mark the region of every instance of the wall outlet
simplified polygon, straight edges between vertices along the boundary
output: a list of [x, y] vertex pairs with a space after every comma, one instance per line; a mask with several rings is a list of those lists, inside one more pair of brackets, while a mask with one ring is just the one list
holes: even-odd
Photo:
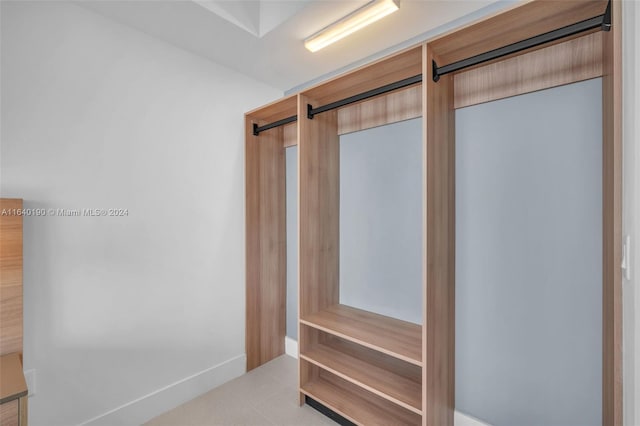
[[36, 387], [36, 371], [35, 369], [32, 369], [24, 371], [25, 380], [27, 385], [28, 391], [28, 397], [31, 397], [35, 395]]

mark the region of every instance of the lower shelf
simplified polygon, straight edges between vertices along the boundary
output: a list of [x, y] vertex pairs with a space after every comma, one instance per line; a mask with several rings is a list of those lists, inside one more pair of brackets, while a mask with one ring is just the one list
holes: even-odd
[[421, 414], [422, 402], [421, 369], [418, 367], [337, 338], [332, 339], [326, 338], [324, 344], [317, 344], [307, 351], [301, 352], [300, 357], [305, 360], [314, 364], [381, 397], [389, 400], [417, 414]]
[[300, 391], [304, 394], [318, 401], [355, 424], [362, 425], [378, 425], [382, 426], [395, 425], [421, 425], [421, 416], [405, 409], [391, 402], [381, 398], [328, 372], [321, 370], [317, 378], [303, 385]]
[[341, 304], [335, 304], [310, 315], [300, 318], [300, 323], [389, 355], [418, 366], [422, 366], [422, 327], [419, 325]]

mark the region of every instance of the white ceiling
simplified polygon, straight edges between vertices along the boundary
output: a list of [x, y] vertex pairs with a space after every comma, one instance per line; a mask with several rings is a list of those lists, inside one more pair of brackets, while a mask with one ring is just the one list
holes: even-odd
[[311, 53], [304, 48], [303, 40], [309, 36], [368, 2], [363, 0], [159, 0], [134, 1], [130, 0], [93, 0], [79, 3], [85, 7], [127, 25], [283, 90], [292, 88], [401, 44], [492, 4], [496, 0], [401, 0], [399, 11], [316, 53]]

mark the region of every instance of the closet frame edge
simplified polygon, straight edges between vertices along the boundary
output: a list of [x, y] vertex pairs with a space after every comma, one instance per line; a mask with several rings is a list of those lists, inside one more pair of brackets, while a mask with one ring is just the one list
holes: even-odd
[[285, 353], [286, 315], [286, 172], [285, 153], [283, 128], [276, 128], [263, 132], [258, 136], [253, 134], [253, 124], [263, 125], [267, 122], [246, 114], [245, 119], [245, 267], [246, 274], [245, 282], [245, 336], [246, 370], [249, 371]]
[[622, 71], [622, 5], [620, 0], [612, 0], [612, 26], [610, 31], [604, 33], [602, 38], [603, 76], [602, 80], [603, 146], [603, 183], [603, 303], [602, 307], [603, 327], [602, 333], [603, 343], [603, 375], [602, 392], [603, 404], [602, 408], [603, 426], [623, 426], [623, 396], [622, 347], [623, 341], [622, 330], [623, 326], [622, 311], [622, 271], [620, 266], [622, 258]]

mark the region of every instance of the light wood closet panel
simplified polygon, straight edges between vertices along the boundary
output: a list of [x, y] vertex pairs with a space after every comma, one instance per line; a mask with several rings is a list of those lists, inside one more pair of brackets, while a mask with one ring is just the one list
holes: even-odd
[[312, 119], [306, 118], [306, 107], [314, 100], [304, 95], [299, 95], [298, 112], [298, 129], [299, 226], [299, 317], [304, 318], [339, 302], [339, 285], [338, 281], [339, 253], [339, 139], [337, 132], [337, 115], [335, 110], [318, 115]]
[[[603, 425], [621, 426], [621, 368], [620, 243], [621, 239], [620, 44], [620, 1], [613, 0], [613, 30], [605, 33], [593, 31], [537, 47], [441, 77], [433, 82], [432, 60], [440, 67], [605, 13], [606, 0], [548, 1], [533, 0], [472, 23], [248, 113], [246, 151], [247, 231], [247, 364], [250, 369], [273, 358], [284, 351], [285, 258], [284, 148], [298, 144], [299, 308], [299, 374], [300, 404], [310, 397], [356, 424], [419, 424], [433, 426], [453, 425], [455, 397], [455, 108], [603, 75], [604, 164], [603, 169]], [[424, 200], [423, 243], [423, 326], [412, 324], [339, 304], [339, 134], [423, 116]], [[307, 118], [307, 107], [316, 108], [420, 74], [423, 82]], [[254, 136], [253, 125], [266, 125], [296, 115], [296, 121]]]
[[428, 43], [424, 48], [424, 89], [425, 93], [424, 112], [424, 132], [426, 136], [425, 165], [426, 184], [424, 237], [426, 262], [425, 281], [425, 324], [423, 328], [423, 378], [425, 396], [423, 400], [424, 425], [453, 425], [454, 390], [455, 334], [455, 262], [455, 130], [453, 75], [444, 76], [437, 82], [432, 81], [430, 65], [434, 59], [439, 60]]
[[594, 78], [602, 76], [602, 54], [603, 32], [596, 32], [518, 56], [454, 74], [455, 96], [455, 109], [486, 102]]
[[441, 65], [451, 63], [483, 53], [569, 25], [603, 14], [607, 4], [607, 0], [561, 0], [557, 1], [541, 0], [536, 0], [515, 5], [509, 9], [460, 28], [455, 29], [429, 42], [440, 57]]
[[299, 95], [298, 125], [299, 197], [299, 312], [300, 382], [301, 404], [308, 396], [357, 424], [422, 424], [422, 326], [339, 304], [339, 219], [340, 210], [339, 164], [339, 134], [410, 118], [421, 115], [422, 96], [419, 84], [315, 115], [312, 119], [307, 117], [308, 104], [315, 108], [337, 100], [421, 74], [422, 50], [419, 46], [312, 88]]
[[0, 203], [0, 212], [4, 211], [8, 214], [2, 216], [0, 223], [0, 232], [2, 236], [0, 240], [0, 355], [16, 352], [22, 354], [23, 348], [23, 217], [13, 212], [23, 209], [23, 203], [21, 199], [13, 199], [1, 198]]
[[1, 198], [0, 203], [0, 379], [0, 425], [27, 426], [27, 386], [24, 378], [22, 361], [23, 355], [23, 199], [17, 199]]
[[622, 277], [620, 268], [622, 256], [622, 135], [622, 35], [620, 27], [622, 13], [620, 1], [612, 1], [612, 31], [602, 34], [603, 70], [603, 291], [603, 425], [623, 425], [622, 400], [623, 402], [622, 341]]
[[303, 93], [317, 103], [314, 107], [327, 104], [407, 78], [421, 74], [422, 70], [421, 63], [421, 46], [415, 46], [404, 50], [400, 52], [356, 69], [305, 90]]
[[422, 116], [422, 98], [421, 83], [407, 88], [402, 89], [361, 102], [338, 109], [338, 134], [341, 135], [348, 133], [420, 117]]
[[290, 116], [296, 112], [296, 97], [289, 97], [247, 114], [245, 118], [245, 167], [246, 255], [246, 333], [245, 340], [248, 371], [284, 353], [284, 341], [286, 325], [286, 212], [284, 129], [280, 127], [264, 131], [257, 136], [253, 134], [254, 124], [261, 125]]

